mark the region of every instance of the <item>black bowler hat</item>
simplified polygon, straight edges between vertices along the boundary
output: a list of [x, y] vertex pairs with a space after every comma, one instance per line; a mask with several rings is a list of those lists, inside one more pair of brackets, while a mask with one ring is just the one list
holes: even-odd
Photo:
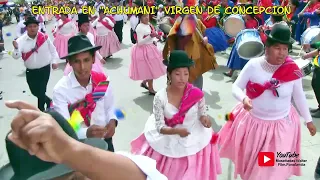
[[77, 22], [80, 24], [90, 22], [89, 17], [89, 15], [87, 14], [80, 13], [79, 15], [78, 13], [78, 18]]
[[39, 22], [34, 16], [28, 16], [25, 22], [23, 23], [27, 26], [30, 24], [37, 24], [38, 26]]
[[267, 36], [267, 38], [279, 43], [284, 44], [292, 44], [296, 41], [291, 37], [291, 32], [289, 26], [280, 23], [273, 25], [273, 26], [270, 32]]
[[173, 69], [177, 68], [186, 67], [190, 67], [194, 65], [194, 61], [188, 57], [188, 56], [185, 51], [179, 50], [175, 50], [171, 52], [168, 58], [163, 61], [163, 64], [167, 66], [167, 68]]
[[95, 51], [99, 50], [102, 46], [93, 46], [90, 41], [87, 37], [86, 35], [80, 35], [82, 34], [71, 37], [68, 41], [68, 55], [64, 57], [61, 57], [61, 59], [66, 59], [71, 56], [74, 55], [78, 54], [82, 52], [91, 51]]
[[[61, 164], [57, 164], [43, 161], [35, 156], [30, 155], [27, 151], [17, 146], [6, 137], [5, 141], [8, 155], [10, 162], [0, 169], [0, 179], [3, 180], [50, 180], [59, 177], [75, 171], [65, 165]], [[107, 145], [103, 140], [95, 138], [89, 139], [79, 140], [75, 132], [68, 122], [60, 114], [55, 111], [51, 110], [48, 114], [50, 114], [57, 122], [65, 132], [67, 134], [71, 137], [86, 144], [102, 149], [107, 150]]]

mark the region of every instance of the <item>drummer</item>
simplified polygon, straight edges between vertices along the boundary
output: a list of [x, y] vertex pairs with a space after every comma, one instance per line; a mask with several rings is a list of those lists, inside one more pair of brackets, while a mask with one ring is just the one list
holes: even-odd
[[[228, 59], [227, 65], [230, 70], [228, 72], [224, 72], [223, 74], [228, 77], [232, 77], [235, 70], [242, 70], [242, 69], [246, 64], [249, 61], [239, 57], [236, 46], [236, 42], [233, 46]], [[249, 14], [245, 16], [245, 23], [246, 29], [257, 29], [259, 25], [259, 23], [258, 21], [253, 14], [252, 12], [249, 16]], [[247, 4], [246, 7], [251, 7], [254, 5], [252, 4]]]
[[[215, 52], [220, 52], [224, 55], [226, 50], [229, 46], [227, 39], [228, 40], [223, 30], [218, 27], [217, 26], [217, 21], [216, 17], [210, 15], [210, 17], [207, 12], [206, 12], [202, 14], [202, 20], [201, 18], [202, 23], [206, 26], [206, 30], [205, 33], [208, 38], [208, 42], [213, 46]], [[209, 5], [213, 7], [213, 3], [211, 1]]]
[[302, 56], [302, 59], [306, 60], [310, 58], [314, 58], [313, 61], [314, 67], [313, 75], [311, 83], [318, 105], [318, 107], [314, 109], [310, 109], [311, 115], [312, 117], [316, 118], [320, 118], [320, 76], [319, 55], [320, 45], [320, 41], [316, 43], [311, 45], [312, 48], [317, 48], [317, 49]]

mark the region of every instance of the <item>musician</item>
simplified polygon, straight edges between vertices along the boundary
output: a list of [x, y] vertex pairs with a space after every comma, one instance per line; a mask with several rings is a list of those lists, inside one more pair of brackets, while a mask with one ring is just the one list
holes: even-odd
[[[219, 132], [220, 136], [219, 143], [221, 145], [220, 154], [221, 158], [227, 158], [233, 161], [235, 165], [235, 176], [240, 173], [241, 179], [248, 180], [283, 180], [288, 179], [292, 176], [301, 176], [301, 166], [259, 167], [257, 160], [259, 151], [272, 152], [295, 152], [299, 157], [293, 157], [283, 158], [283, 161], [293, 161], [301, 159], [301, 125], [299, 113], [304, 119], [311, 136], [315, 135], [317, 130], [312, 121], [302, 84], [302, 73], [300, 69], [288, 55], [288, 44], [292, 44], [294, 41], [291, 37], [289, 27], [282, 24], [276, 24], [272, 29], [268, 37], [266, 45], [265, 56], [251, 59], [245, 66], [237, 79], [232, 86], [232, 93], [239, 103], [233, 110], [228, 121]], [[293, 107], [293, 100], [295, 105]]]
[[299, 18], [307, 18], [308, 20], [308, 27], [313, 26], [318, 26], [320, 21], [320, 2], [316, 2], [316, 3], [311, 6], [313, 7], [309, 7], [307, 11], [308, 12], [300, 12], [298, 15]]
[[215, 52], [220, 52], [225, 53], [225, 51], [229, 46], [227, 38], [224, 32], [221, 28], [217, 27], [216, 28], [217, 22], [216, 17], [212, 16], [209, 16], [207, 12], [206, 12], [202, 14], [202, 18], [201, 20], [202, 22], [206, 27], [205, 33], [208, 38], [208, 42], [213, 46]]
[[45, 111], [45, 103], [47, 108], [50, 106], [51, 99], [46, 95], [47, 84], [49, 80], [51, 69], [51, 65], [54, 70], [58, 67], [57, 62], [59, 58], [56, 49], [53, 45], [51, 41], [46, 34], [39, 32], [39, 21], [36, 20], [35, 17], [28, 17], [25, 23], [27, 29], [27, 33], [18, 38], [16, 41], [13, 41], [14, 50], [12, 56], [13, 58], [17, 59], [21, 58], [24, 60], [24, 64], [26, 68], [26, 79], [29, 87], [32, 94], [37, 97], [38, 101], [38, 107], [41, 111]]
[[301, 58], [306, 60], [310, 58], [314, 58], [313, 61], [314, 67], [313, 75], [311, 83], [313, 89], [318, 105], [318, 107], [314, 109], [310, 109], [310, 110], [312, 117], [319, 118], [320, 118], [320, 71], [319, 58], [320, 42], [318, 42], [309, 46], [312, 48], [316, 48], [317, 49], [313, 51], [302, 56], [303, 57]]
[[[237, 47], [237, 41], [233, 46], [228, 59], [227, 65], [230, 70], [228, 72], [224, 72], [223, 74], [228, 77], [232, 77], [235, 70], [240, 70], [245, 66], [248, 61], [240, 57], [237, 51], [236, 45]], [[258, 21], [253, 14], [249, 14], [244, 16], [246, 29], [257, 29], [259, 25], [259, 23]], [[246, 7], [250, 7], [254, 5], [251, 4], [247, 4]]]
[[[166, 59], [170, 52], [174, 50], [184, 50], [188, 54], [189, 58], [192, 58], [195, 62], [195, 66], [190, 69], [189, 82], [194, 84], [197, 87], [201, 89], [203, 88], [203, 79], [202, 74], [210, 70], [215, 69], [218, 67], [212, 46], [208, 42], [208, 38], [204, 35], [206, 29], [202, 22], [194, 16], [192, 17], [196, 22], [196, 32], [189, 31], [188, 29], [183, 29], [180, 25], [185, 18], [190, 18], [186, 15], [184, 16], [180, 16], [176, 21], [169, 33], [168, 38], [165, 44], [163, 51], [163, 58]], [[180, 33], [183, 31], [188, 31], [187, 33]]]

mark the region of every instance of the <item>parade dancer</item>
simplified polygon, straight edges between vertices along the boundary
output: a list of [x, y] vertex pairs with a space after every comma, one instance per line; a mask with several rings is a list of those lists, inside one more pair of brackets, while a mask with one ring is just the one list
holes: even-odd
[[25, 34], [26, 30], [25, 22], [29, 15], [30, 14], [25, 13], [24, 15], [23, 13], [23, 18], [21, 19], [20, 20], [17, 25], [16, 28], [16, 39], [20, 37]]
[[90, 138], [104, 138], [108, 145], [108, 151], [114, 151], [112, 136], [114, 135], [117, 124], [117, 117], [115, 116], [114, 97], [107, 77], [103, 73], [92, 71], [92, 67], [94, 63], [95, 52], [101, 48], [101, 46], [93, 46], [89, 39], [84, 35], [78, 35], [69, 39], [68, 44], [68, 54], [65, 58], [72, 67], [72, 72], [65, 76], [55, 85], [53, 93], [53, 109], [60, 113], [65, 119], [69, 119], [74, 110], [78, 110], [81, 114], [84, 120], [81, 125], [81, 129], [77, 133], [79, 139]]
[[232, 94], [240, 103], [234, 108], [229, 116], [229, 120], [222, 128], [219, 133], [219, 142], [221, 146], [220, 155], [223, 158], [227, 158], [233, 161], [235, 165], [235, 177], [239, 173], [242, 179], [251, 180], [282, 180], [289, 179], [292, 175], [301, 176], [301, 166], [283, 166], [259, 167], [258, 163], [258, 152], [277, 152], [284, 153], [289, 152], [298, 154], [295, 158], [283, 158], [283, 160], [295, 161], [301, 159], [301, 132], [300, 117], [293, 104], [292, 100], [299, 111], [301, 116], [305, 119], [306, 125], [312, 137], [316, 134], [316, 128], [313, 123], [308, 107], [302, 84], [302, 79], [303, 75], [300, 69], [288, 55], [288, 45], [294, 42], [291, 36], [289, 27], [282, 24], [275, 24], [268, 37], [266, 44], [265, 56], [252, 59], [246, 64], [232, 87]]
[[158, 50], [155, 37], [160, 38], [160, 36], [156, 32], [153, 26], [149, 22], [149, 14], [140, 14], [138, 15], [140, 22], [137, 27], [136, 30], [137, 43], [132, 47], [131, 58], [131, 62], [129, 72], [129, 77], [133, 80], [142, 80], [141, 87], [142, 87], [148, 90], [150, 95], [155, 95], [156, 93], [153, 87], [153, 80], [158, 78], [162, 76], [166, 73], [165, 67], [162, 63], [163, 57], [162, 59], [161, 52]]
[[99, 50], [99, 52], [105, 60], [110, 57], [115, 53], [121, 50], [120, 42], [119, 41], [115, 33], [113, 28], [115, 24], [115, 21], [112, 16], [108, 15], [107, 17], [104, 13], [104, 10], [100, 10], [99, 13], [99, 18], [94, 21], [92, 25], [92, 26], [96, 28], [97, 35], [96, 38], [96, 45], [101, 46], [103, 47]]
[[207, 110], [205, 102], [204, 93], [199, 89], [188, 83], [190, 67], [194, 65], [193, 60], [189, 58], [187, 54], [181, 50], [173, 50], [169, 58], [163, 61], [167, 68], [168, 85], [157, 93], [153, 102], [153, 113], [146, 122], [144, 133], [136, 139], [132, 141], [131, 146], [132, 153], [145, 155], [152, 158], [157, 161], [157, 169], [162, 173], [167, 176], [169, 180], [182, 180], [186, 179], [205, 180], [218, 180], [217, 174], [221, 174], [221, 166], [217, 146], [211, 143], [213, 132], [211, 126], [211, 122], [207, 114]]
[[[86, 14], [79, 14], [78, 26], [80, 31], [79, 34], [82, 34], [87, 36], [93, 46], [95, 46], [95, 40], [93, 34], [92, 35], [89, 31], [90, 23], [89, 16]], [[92, 71], [93, 71], [105, 74], [104, 73], [103, 64], [107, 63], [106, 62], [99, 52], [98, 50], [97, 52], [96, 50], [94, 58], [95, 57], [94, 63], [92, 67]], [[68, 75], [72, 70], [72, 68], [68, 62], [67, 65], [64, 71], [64, 75]]]
[[39, 14], [38, 15], [37, 13], [36, 18], [39, 22], [39, 29], [42, 33], [46, 33], [45, 20], [43, 15]]
[[58, 67], [57, 62], [59, 58], [56, 49], [46, 34], [39, 32], [39, 21], [36, 20], [35, 17], [29, 17], [25, 22], [27, 29], [27, 33], [23, 35], [15, 41], [13, 41], [14, 50], [12, 54], [13, 58], [18, 59], [21, 57], [24, 61], [24, 64], [27, 69], [26, 72], [26, 79], [30, 89], [31, 93], [38, 98], [38, 107], [41, 111], [45, 111], [45, 103], [48, 109], [50, 105], [51, 100], [46, 94], [47, 84], [49, 80], [51, 68], [55, 69]]
[[[114, 31], [117, 36], [120, 43], [122, 43], [123, 37], [123, 28], [125, 21], [126, 23], [127, 17], [125, 14], [115, 14], [113, 17], [115, 21], [114, 30]], [[116, 0], [115, 3], [116, 6], [120, 5], [119, 4], [118, 0]]]
[[[203, 88], [203, 78], [202, 74], [210, 70], [215, 69], [218, 67], [212, 46], [208, 42], [208, 38], [204, 36], [206, 28], [199, 19], [192, 15], [179, 16], [171, 29], [169, 33], [168, 38], [164, 47], [163, 52], [163, 59], [166, 59], [170, 52], [174, 50], [185, 50], [189, 57], [195, 61], [195, 66], [190, 68], [189, 82], [201, 89]], [[186, 26], [181, 26], [182, 23], [190, 23], [190, 28], [185, 29]]]
[[78, 32], [78, 31], [75, 24], [74, 23], [69, 17], [68, 19], [68, 14], [61, 14], [61, 16], [53, 33], [55, 37], [54, 42], [54, 44], [60, 57], [62, 57], [66, 55], [67, 53], [68, 40]]

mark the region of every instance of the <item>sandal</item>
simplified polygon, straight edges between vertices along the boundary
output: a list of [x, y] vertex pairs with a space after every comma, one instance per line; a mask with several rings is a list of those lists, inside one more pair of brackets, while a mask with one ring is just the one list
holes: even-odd
[[140, 86], [141, 87], [147, 90], [149, 90], [148, 86], [144, 83], [141, 83]]
[[153, 91], [149, 91], [149, 95], [155, 96], [157, 92]]
[[223, 74], [228, 77], [232, 77], [232, 74], [228, 72], [224, 72]]

